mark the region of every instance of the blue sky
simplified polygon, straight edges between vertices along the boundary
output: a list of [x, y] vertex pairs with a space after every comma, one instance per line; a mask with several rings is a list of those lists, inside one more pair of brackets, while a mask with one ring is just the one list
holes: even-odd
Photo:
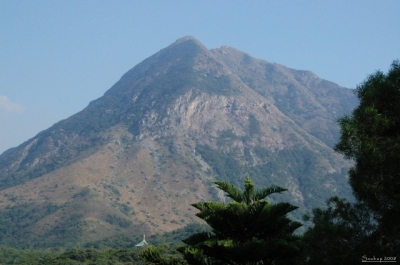
[[333, 0], [275, 1], [197, 0], [146, 1], [122, 0], [110, 1], [40, 0], [18, 0], [12, 1], [0, 0], [0, 153], [33, 137], [39, 132], [85, 108], [89, 102], [101, 96], [127, 71], [140, 62], [183, 36], [192, 35], [210, 49], [225, 45], [229, 45], [266, 61], [279, 63], [291, 68], [312, 71], [319, 76], [345, 87], [354, 88], [370, 74], [378, 70], [387, 71], [393, 59], [400, 59], [400, 0], [357, 0], [347, 1]]

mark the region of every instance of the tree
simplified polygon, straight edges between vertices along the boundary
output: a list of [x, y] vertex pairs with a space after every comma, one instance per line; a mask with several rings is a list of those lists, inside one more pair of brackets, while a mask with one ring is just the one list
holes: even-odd
[[366, 204], [374, 214], [379, 224], [378, 229], [381, 234], [381, 243], [389, 250], [394, 251], [400, 249], [400, 223], [397, 219], [400, 215], [400, 66], [399, 61], [394, 61], [386, 75], [379, 71], [369, 76], [356, 90], [357, 95], [360, 101], [359, 105], [352, 113], [339, 119], [339, 124], [341, 128], [341, 135], [339, 143], [335, 146], [335, 150], [345, 155], [346, 158], [355, 160], [355, 165], [349, 170], [349, 181], [357, 200]]
[[163, 244], [164, 245], [153, 246], [149, 246], [145, 248], [145, 250], [140, 253], [139, 256], [142, 260], [146, 261], [146, 264], [150, 264], [171, 265], [186, 265], [188, 264], [180, 254], [175, 249], [171, 249], [169, 245]]
[[376, 232], [376, 224], [369, 208], [363, 203], [358, 203], [352, 204], [343, 199], [336, 197], [332, 197], [327, 202], [328, 208], [323, 210], [319, 208], [313, 209], [312, 216], [305, 216], [307, 222], [312, 217], [313, 227], [308, 229], [303, 236], [303, 240], [307, 245], [305, 253], [308, 257], [307, 265], [325, 265], [358, 264], [363, 255], [381, 255], [385, 251], [376, 244], [379, 235]]
[[206, 221], [213, 231], [197, 233], [184, 240], [185, 246], [178, 249], [184, 256], [189, 264], [286, 264], [283, 262], [292, 262], [301, 257], [301, 244], [300, 237], [292, 234], [302, 224], [288, 219], [287, 214], [298, 208], [288, 203], [271, 204], [264, 199], [271, 194], [286, 191], [286, 189], [276, 186], [255, 190], [254, 185], [250, 179], [246, 177], [244, 191], [225, 182], [215, 182], [218, 188], [224, 191], [233, 200], [229, 203], [217, 202], [201, 202], [192, 205], [201, 211], [195, 215]]
[[360, 262], [363, 256], [396, 256], [400, 247], [400, 224], [398, 220], [400, 213], [400, 82], [400, 68], [399, 61], [394, 61], [386, 75], [379, 71], [367, 78], [356, 90], [360, 103], [358, 107], [350, 114], [338, 119], [341, 130], [340, 142], [335, 146], [335, 150], [345, 155], [346, 158], [354, 160], [354, 165], [349, 171], [349, 181], [356, 199], [356, 203], [350, 203], [345, 200], [334, 197], [327, 201], [327, 209], [314, 209], [311, 218], [314, 225], [305, 232], [303, 239], [307, 245], [306, 252], [308, 259], [308, 264], [354, 264]]

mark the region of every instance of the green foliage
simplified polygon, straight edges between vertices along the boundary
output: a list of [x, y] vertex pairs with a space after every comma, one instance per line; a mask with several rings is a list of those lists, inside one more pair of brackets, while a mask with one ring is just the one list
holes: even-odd
[[87, 198], [89, 196], [90, 192], [90, 188], [89, 187], [85, 187], [83, 188], [78, 192], [73, 195], [73, 198]]
[[[49, 230], [44, 233], [41, 237], [42, 239], [36, 244], [36, 248], [40, 248], [44, 249], [48, 248], [52, 248], [73, 247], [80, 243], [82, 234], [82, 228], [84, 224], [83, 215], [79, 213], [71, 213], [66, 216], [56, 225]], [[36, 239], [39, 241], [40, 238]]]
[[101, 251], [90, 249], [71, 249], [54, 258], [49, 260], [46, 264], [94, 264], [92, 265], [99, 264], [109, 265], [116, 264], [123, 264], [130, 263], [137, 260], [136, 255], [136, 251], [132, 250], [125, 249], [121, 250], [115, 250]]
[[220, 132], [219, 137], [217, 141], [218, 146], [221, 146], [230, 145], [233, 141], [234, 140], [240, 139], [240, 137], [235, 135], [232, 130], [232, 129], [228, 130], [225, 130]]
[[232, 199], [237, 202], [244, 203], [248, 206], [251, 204], [264, 199], [266, 197], [274, 193], [280, 193], [287, 190], [277, 186], [273, 186], [259, 190], [254, 190], [254, 185], [250, 179], [246, 177], [245, 182], [245, 189], [243, 192], [238, 188], [226, 182], [213, 182], [216, 184], [217, 188], [223, 191]]
[[245, 190], [242, 191], [236, 187], [224, 182], [215, 182], [218, 188], [226, 192], [228, 197], [234, 199], [230, 203], [214, 202], [205, 202], [193, 204], [200, 212], [195, 215], [208, 223], [213, 230], [209, 232], [202, 232], [194, 234], [183, 241], [186, 245], [178, 249], [185, 257], [189, 264], [233, 264], [278, 264], [282, 261], [295, 261], [301, 257], [301, 242], [299, 237], [292, 234], [302, 224], [290, 220], [286, 215], [298, 208], [288, 203], [271, 204], [264, 198], [271, 194], [284, 192], [286, 190], [277, 186], [255, 190], [251, 180], [248, 177], [245, 181]]
[[183, 258], [181, 254], [174, 249], [171, 249], [169, 245], [165, 245], [152, 246], [146, 247], [139, 255], [139, 256], [142, 260], [146, 261], [146, 264], [150, 264], [171, 265], [183, 265], [188, 263], [183, 259]]
[[[140, 236], [133, 236], [121, 235], [91, 243], [87, 243], [84, 249], [69, 249], [62, 252], [53, 252], [38, 250], [19, 250], [11, 248], [0, 247], [0, 264], [29, 264], [33, 265], [40, 264], [131, 264], [142, 264], [139, 254], [144, 250], [134, 246], [141, 240]], [[163, 256], [166, 256], [175, 260], [182, 261], [182, 256], [173, 248], [165, 244], [167, 243], [174, 246], [181, 242], [182, 239], [194, 233], [205, 229], [205, 225], [191, 224], [183, 228], [168, 233], [158, 234], [150, 236], [148, 240], [153, 244], [160, 244], [157, 248]], [[47, 247], [55, 241], [52, 241], [47, 244], [39, 245], [29, 244], [29, 247]], [[52, 236], [46, 235], [49, 237], [41, 239], [44, 241], [49, 240]]]
[[113, 225], [115, 224], [123, 228], [129, 228], [127, 227], [131, 226], [132, 222], [129, 220], [119, 217], [115, 215], [107, 214], [105, 220], [107, 222]]
[[53, 253], [43, 251], [31, 250], [22, 250], [0, 247], [0, 264], [11, 265], [11, 264], [28, 265], [79, 265], [83, 264], [98, 265], [124, 265], [143, 264], [138, 256], [140, 250], [136, 249], [109, 249], [105, 250], [83, 249], [70, 249], [60, 253], [53, 252]]
[[349, 170], [349, 181], [357, 201], [352, 204], [335, 196], [327, 201], [328, 209], [314, 209], [311, 221], [315, 224], [304, 233], [304, 241], [308, 244], [307, 253], [309, 260], [308, 264], [354, 264], [360, 262], [361, 256], [396, 257], [400, 248], [400, 224], [397, 219], [400, 214], [400, 197], [398, 196], [400, 187], [400, 166], [399, 162], [400, 146], [400, 63], [394, 61], [387, 75], [378, 72], [368, 77], [364, 83], [357, 87], [357, 94], [361, 104], [352, 113], [339, 119], [341, 130], [340, 142], [334, 148], [351, 160], [355, 160], [355, 165]]
[[38, 261], [42, 258], [47, 255], [49, 255], [49, 253], [43, 251], [33, 250], [20, 250], [1, 246], [0, 249], [0, 264], [6, 264], [4, 265], [13, 264], [38, 264]]
[[103, 185], [104, 187], [105, 188], [111, 191], [113, 195], [117, 197], [117, 198], [121, 196], [120, 192], [119, 192], [118, 188], [117, 188], [113, 185], [109, 184], [105, 184]]
[[120, 208], [121, 212], [125, 214], [127, 216], [129, 216], [131, 212], [132, 208], [126, 204], [120, 204]]
[[[203, 231], [208, 228], [207, 226], [195, 223], [189, 224], [182, 228], [169, 232], [159, 233], [151, 235], [146, 238], [149, 244], [153, 245], [166, 244], [173, 246], [180, 244], [183, 239], [189, 237], [191, 234]], [[94, 249], [111, 248], [117, 249], [126, 248], [132, 248], [142, 239], [141, 235], [128, 235], [123, 234], [110, 237], [104, 239], [84, 244], [84, 248], [96, 248]]]
[[347, 157], [355, 161], [355, 166], [350, 169], [349, 174], [350, 184], [357, 199], [365, 204], [374, 212], [378, 219], [379, 229], [385, 239], [388, 249], [400, 249], [400, 224], [394, 216], [400, 216], [400, 198], [399, 194], [400, 186], [400, 85], [400, 61], [394, 61], [387, 74], [378, 71], [374, 74], [369, 76], [357, 89], [357, 95], [360, 100], [360, 104], [351, 114], [339, 119], [341, 130], [340, 142], [334, 148]]
[[253, 136], [255, 134], [260, 133], [260, 124], [259, 122], [253, 114], [250, 114], [249, 117], [249, 132], [250, 136]]
[[214, 170], [216, 174], [222, 180], [226, 181], [230, 180], [234, 183], [237, 183], [243, 170], [237, 161], [232, 157], [228, 156], [224, 156], [213, 150], [210, 146], [206, 145], [199, 145], [196, 147], [196, 151], [201, 154], [203, 158]]
[[49, 203], [44, 205], [28, 204], [21, 204], [6, 208], [0, 212], [0, 244], [12, 247], [24, 248], [40, 246], [42, 240], [38, 239], [34, 231], [31, 230], [32, 226], [45, 217], [57, 211], [60, 207], [55, 204]]
[[304, 242], [307, 244], [306, 253], [309, 259], [307, 264], [330, 264], [334, 265], [349, 264], [358, 264], [363, 255], [372, 254], [377, 256], [384, 254], [384, 250], [377, 243], [379, 239], [376, 233], [376, 223], [370, 210], [365, 204], [361, 203], [352, 204], [343, 199], [336, 197], [332, 197], [327, 202], [328, 209], [323, 209], [317, 208], [313, 210], [312, 216], [305, 216], [305, 220], [311, 220], [314, 226], [306, 231], [303, 237]]

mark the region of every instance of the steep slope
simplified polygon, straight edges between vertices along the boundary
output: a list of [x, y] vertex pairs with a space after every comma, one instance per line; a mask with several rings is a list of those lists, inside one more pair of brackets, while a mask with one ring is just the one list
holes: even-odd
[[303, 71], [291, 69], [279, 64], [268, 62], [254, 58], [247, 54], [228, 46], [223, 46], [217, 49], [211, 50], [215, 55], [219, 59], [224, 62], [231, 74], [236, 75], [248, 86], [256, 91], [261, 95], [272, 100], [277, 108], [283, 113], [289, 117], [305, 130], [331, 147], [336, 143], [339, 133], [339, 129], [336, 123], [337, 118], [351, 111], [358, 102], [352, 91], [341, 87], [329, 81], [324, 80], [309, 71]]
[[[240, 185], [245, 175], [250, 175], [257, 185], [281, 185], [290, 191], [274, 199], [287, 200], [300, 207], [297, 216], [322, 203], [330, 195], [349, 196], [346, 175], [349, 164], [329, 147], [334, 143], [337, 132], [334, 117], [355, 106], [355, 98], [349, 90], [318, 78], [310, 72], [299, 71], [262, 61], [229, 47], [223, 47], [209, 51], [193, 37], [184, 37], [147, 59], [130, 70], [102, 97], [90, 103], [87, 108], [69, 118], [58, 123], [17, 147], [4, 152], [0, 157], [0, 203], [4, 223], [14, 219], [19, 221], [1, 235], [0, 242], [15, 246], [49, 247], [54, 246], [73, 246], [81, 242], [95, 240], [120, 233], [153, 233], [157, 231], [170, 231], [196, 220], [190, 204], [200, 200], [225, 198], [212, 187], [211, 181], [218, 179]], [[27, 218], [33, 210], [37, 213], [34, 218]]]

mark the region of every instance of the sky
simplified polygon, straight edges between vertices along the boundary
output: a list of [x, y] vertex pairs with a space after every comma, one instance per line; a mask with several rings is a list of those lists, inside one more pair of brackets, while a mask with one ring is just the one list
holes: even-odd
[[393, 60], [400, 59], [400, 0], [311, 0], [297, 1], [277, 0], [273, 1], [263, 0], [242, 1], [234, 0], [172, 0], [168, 1], [142, 0], [34, 0], [0, 0], [0, 154], [9, 148], [17, 146], [53, 124], [82, 110], [92, 101], [102, 96], [126, 72], [137, 64], [182, 37], [189, 35], [193, 36], [209, 49], [229, 45], [260, 59], [281, 64], [294, 69], [311, 71], [320, 77], [348, 88], [354, 88], [368, 76], [378, 70], [386, 72]]

